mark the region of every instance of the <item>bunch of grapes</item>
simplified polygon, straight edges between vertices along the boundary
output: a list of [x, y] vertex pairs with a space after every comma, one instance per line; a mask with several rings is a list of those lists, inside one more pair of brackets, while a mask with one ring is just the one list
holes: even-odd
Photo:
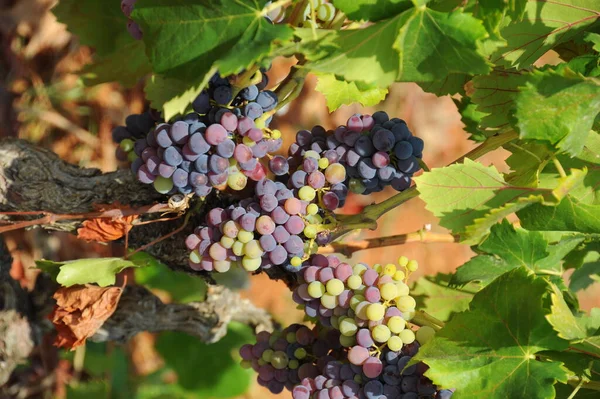
[[121, 0], [121, 9], [123, 13], [128, 19], [127, 25], [127, 29], [131, 36], [136, 40], [142, 40], [143, 34], [138, 24], [130, 18], [131, 12], [133, 11], [135, 4], [137, 0]]
[[403, 120], [396, 118], [390, 119], [385, 112], [379, 111], [372, 115], [353, 115], [347, 122], [346, 126], [341, 126], [336, 129], [332, 137], [327, 138], [328, 147], [335, 150], [340, 156], [340, 162], [346, 166], [349, 189], [358, 194], [367, 194], [380, 191], [388, 185], [398, 191], [402, 191], [410, 187], [412, 175], [420, 169], [419, 159], [422, 158], [423, 142], [419, 137], [414, 137]]
[[273, 116], [270, 116], [263, 121], [261, 117], [267, 112], [274, 110], [278, 103], [278, 97], [273, 91], [265, 89], [269, 81], [265, 69], [260, 69], [250, 79], [251, 84], [246, 87], [238, 88], [230, 82], [230, 80], [222, 77], [217, 73], [210, 79], [208, 87], [199, 94], [193, 102], [192, 105], [195, 112], [206, 116], [204, 121], [207, 125], [219, 122], [224, 113], [230, 112], [239, 117], [244, 116], [256, 122], [260, 128], [268, 127]]
[[163, 122], [160, 115], [156, 110], [150, 109], [140, 114], [133, 114], [128, 116], [125, 121], [125, 125], [115, 127], [112, 132], [112, 138], [114, 142], [119, 144], [116, 151], [117, 158], [122, 161], [127, 161], [132, 162], [139, 157], [138, 153], [141, 148], [142, 142], [136, 145], [136, 142], [140, 139], [146, 139], [149, 133], [154, 127], [156, 123]]

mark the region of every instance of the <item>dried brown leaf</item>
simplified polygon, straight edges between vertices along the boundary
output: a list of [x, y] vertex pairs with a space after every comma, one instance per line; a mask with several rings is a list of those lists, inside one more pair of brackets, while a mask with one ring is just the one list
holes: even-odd
[[[84, 221], [81, 228], [77, 229], [77, 238], [89, 241], [108, 242], [121, 238], [131, 230], [133, 221], [138, 218], [137, 214], [128, 216], [111, 218], [96, 218]], [[110, 209], [99, 206], [99, 211], [106, 211]]]
[[54, 295], [57, 305], [50, 317], [58, 332], [54, 345], [71, 349], [84, 344], [87, 338], [92, 336], [115, 311], [123, 290], [119, 287], [109, 287], [103, 288], [91, 285], [67, 287], [61, 287]]

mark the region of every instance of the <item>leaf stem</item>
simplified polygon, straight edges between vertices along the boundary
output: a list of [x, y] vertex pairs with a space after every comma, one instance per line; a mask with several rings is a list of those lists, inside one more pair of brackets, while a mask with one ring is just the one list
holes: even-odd
[[563, 178], [567, 177], [567, 175], [561, 163], [560, 162], [556, 157], [557, 156], [553, 156], [552, 159], [553, 162], [560, 176]]
[[415, 312], [415, 314], [410, 321], [414, 324], [421, 326], [427, 326], [431, 327], [435, 330], [438, 331], [445, 326], [444, 322], [436, 318], [424, 311], [420, 310]]
[[[568, 378], [568, 384], [575, 387], [574, 393], [576, 393], [580, 388], [593, 390], [600, 391], [600, 381], [587, 381], [577, 376], [572, 376]], [[568, 398], [572, 398], [574, 396], [573, 394]]]

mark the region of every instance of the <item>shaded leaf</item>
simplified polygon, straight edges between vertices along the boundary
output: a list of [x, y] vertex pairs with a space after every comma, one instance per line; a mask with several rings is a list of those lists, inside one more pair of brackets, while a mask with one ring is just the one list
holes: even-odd
[[552, 158], [555, 151], [543, 143], [533, 142], [513, 141], [505, 145], [504, 148], [512, 153], [506, 161], [511, 170], [510, 174], [506, 176], [506, 181], [512, 184], [524, 186], [537, 187], [539, 182], [541, 172]]
[[144, 89], [147, 98], [150, 102], [151, 106], [156, 109], [162, 109], [165, 120], [169, 120], [175, 116], [186, 112], [193, 101], [207, 85], [210, 78], [215, 71], [216, 73], [216, 67], [204, 75], [199, 75], [198, 79], [188, 80], [182, 80], [175, 78], [169, 78], [159, 75], [154, 75], [147, 79]]
[[52, 297], [58, 302], [50, 318], [56, 328], [58, 334], [54, 343], [57, 347], [64, 347], [71, 350], [85, 343], [86, 339], [94, 335], [100, 326], [114, 313], [123, 290], [118, 287], [103, 288], [89, 285], [85, 286], [61, 287]]
[[424, 362], [431, 367], [425, 374], [435, 383], [445, 387], [454, 387], [456, 399], [484, 397], [490, 399], [521, 398], [542, 399], [553, 398], [555, 393], [553, 386], [557, 381], [566, 382], [567, 374], [559, 362], [536, 360], [535, 354], [541, 351], [553, 350], [560, 351], [567, 347], [567, 342], [557, 337], [551, 326], [545, 318], [544, 298], [548, 288], [547, 282], [543, 279], [529, 275], [525, 269], [518, 268], [503, 275], [475, 295], [469, 306], [468, 311], [455, 315], [431, 341], [421, 347], [415, 359]]
[[414, 3], [410, 0], [391, 0], [387, 1], [371, 0], [332, 0], [335, 7], [345, 13], [348, 17], [350, 19], [358, 21], [363, 20], [376, 21], [389, 18], [412, 7]]
[[422, 310], [442, 321], [447, 321], [456, 313], [464, 311], [468, 309], [468, 305], [479, 288], [474, 285], [458, 288], [449, 286], [452, 275], [439, 273], [434, 276], [425, 276], [420, 278], [416, 281], [411, 289], [411, 295], [416, 299], [418, 309]]

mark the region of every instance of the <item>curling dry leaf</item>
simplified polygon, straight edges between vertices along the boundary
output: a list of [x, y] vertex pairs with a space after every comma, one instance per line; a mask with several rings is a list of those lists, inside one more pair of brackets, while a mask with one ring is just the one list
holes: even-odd
[[91, 285], [79, 285], [70, 287], [61, 287], [54, 295], [57, 305], [50, 317], [58, 332], [54, 344], [59, 347], [65, 347], [71, 350], [85, 343], [86, 339], [92, 336], [104, 322], [114, 313], [123, 290], [118, 287], [111, 287], [103, 288]]
[[[128, 216], [117, 216], [110, 218], [96, 218], [84, 221], [82, 227], [77, 230], [77, 237], [84, 240], [91, 241], [106, 242], [113, 241], [122, 237], [131, 230], [133, 221], [139, 216], [135, 215], [130, 215]], [[100, 208], [101, 211], [105, 211], [109, 209]]]

